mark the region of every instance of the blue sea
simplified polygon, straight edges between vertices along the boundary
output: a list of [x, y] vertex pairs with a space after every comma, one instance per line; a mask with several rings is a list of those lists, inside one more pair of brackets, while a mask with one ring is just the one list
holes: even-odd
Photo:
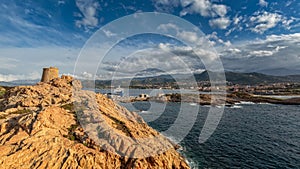
[[[208, 114], [209, 106], [200, 106], [196, 117], [196, 121], [187, 135], [180, 143], [182, 147], [181, 152], [189, 162], [192, 168], [281, 168], [285, 168], [289, 169], [294, 168], [300, 168], [300, 106], [265, 104], [248, 104], [244, 103], [233, 107], [225, 107], [225, 111], [219, 124], [210, 138], [205, 142], [201, 144], [198, 141], [200, 133]], [[120, 103], [130, 110], [136, 111], [155, 129], [161, 132], [166, 131], [174, 122], [178, 116], [181, 105], [185, 107], [185, 113], [188, 117], [191, 112], [195, 109], [195, 105], [187, 103], [167, 103], [163, 112], [148, 111], [155, 110], [155, 105], [159, 107], [161, 103], [139, 102], [133, 103]], [[170, 137], [176, 140], [176, 132]]]

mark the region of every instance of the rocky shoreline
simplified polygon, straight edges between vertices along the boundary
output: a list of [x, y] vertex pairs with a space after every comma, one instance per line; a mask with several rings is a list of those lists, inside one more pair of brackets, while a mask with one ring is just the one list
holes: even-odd
[[171, 94], [167, 94], [160, 96], [147, 97], [143, 98], [138, 97], [120, 98], [116, 101], [125, 102], [147, 101], [166, 102], [179, 102], [196, 103], [202, 105], [223, 105], [230, 106], [243, 102], [264, 103], [276, 104], [291, 105], [300, 105], [300, 94], [299, 97], [285, 99], [268, 97], [261, 96], [257, 96], [252, 94], [240, 92], [236, 92], [232, 93], [229, 93], [225, 95], [198, 94], [181, 94], [175, 93]]
[[[137, 114], [129, 111], [101, 94], [97, 94], [93, 92], [81, 90], [81, 83], [69, 76], [63, 76], [60, 78], [56, 78], [48, 82], [41, 82], [32, 86], [21, 86], [5, 89], [1, 88], [0, 103], [0, 164], [1, 168], [68, 168], [130, 168], [189, 168], [185, 159], [176, 150], [178, 146], [147, 125], [141, 117]], [[87, 100], [93, 98], [93, 103]], [[81, 97], [74, 97], [74, 93], [76, 94]]]

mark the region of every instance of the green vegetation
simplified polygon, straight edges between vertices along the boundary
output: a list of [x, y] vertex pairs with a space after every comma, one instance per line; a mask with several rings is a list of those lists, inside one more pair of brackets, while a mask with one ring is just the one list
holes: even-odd
[[70, 110], [68, 111], [74, 112], [74, 107], [73, 103], [70, 103], [68, 104], [63, 105], [60, 107], [66, 110]]
[[115, 122], [113, 123], [117, 125], [116, 128], [116, 129], [120, 130], [126, 134], [127, 136], [132, 137], [131, 132], [131, 130], [126, 126], [124, 122], [119, 120], [116, 118], [109, 115], [107, 116]]
[[87, 143], [84, 142], [83, 145], [87, 147], [89, 147]]
[[6, 93], [6, 89], [0, 86], [0, 97], [1, 97]]
[[69, 139], [73, 141], [75, 141], [75, 136], [73, 135], [69, 135]]
[[0, 91], [0, 97], [4, 95], [6, 91]]
[[127, 127], [125, 125], [117, 124], [116, 130], [117, 129], [123, 131], [126, 135], [131, 137], [131, 130]]
[[69, 132], [74, 132], [77, 128], [79, 125], [77, 124], [73, 124], [73, 126], [72, 124], [70, 128], [68, 128]]
[[29, 109], [25, 109], [23, 110], [18, 110], [14, 112], [10, 113], [11, 114], [22, 114], [29, 113], [31, 111]]
[[75, 135], [75, 131], [79, 125], [77, 124], [72, 124], [68, 129], [68, 134], [66, 135], [64, 135], [64, 137], [69, 139], [70, 140], [74, 141], [77, 140]]

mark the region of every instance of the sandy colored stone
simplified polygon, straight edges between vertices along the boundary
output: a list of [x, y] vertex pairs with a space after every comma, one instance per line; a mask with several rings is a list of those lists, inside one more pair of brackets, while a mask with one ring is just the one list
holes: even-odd
[[0, 102], [0, 117], [3, 117], [0, 121], [0, 163], [1, 169], [20, 168], [106, 168], [158, 168], [189, 168], [183, 157], [174, 149], [174, 144], [147, 125], [141, 117], [135, 113], [128, 110], [102, 95], [93, 92], [81, 90], [81, 83], [69, 76], [61, 76], [46, 83], [41, 82], [33, 86], [19, 86], [8, 90], [5, 96]]

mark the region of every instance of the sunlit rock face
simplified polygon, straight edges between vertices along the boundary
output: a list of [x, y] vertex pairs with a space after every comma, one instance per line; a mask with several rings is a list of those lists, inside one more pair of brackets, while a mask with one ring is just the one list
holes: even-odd
[[[128, 110], [102, 95], [93, 92], [81, 90], [81, 86], [80, 81], [75, 80], [69, 76], [63, 76], [60, 78], [55, 78], [47, 82], [41, 82], [33, 86], [21, 86], [12, 88], [7, 90], [0, 100], [0, 164], [1, 168], [106, 168], [189, 168], [183, 157], [175, 150], [175, 145], [146, 124], [140, 116], [133, 112], [129, 112]], [[81, 123], [80, 119], [82, 115], [86, 115], [92, 112], [101, 118], [98, 124], [98, 134], [105, 135], [105, 138], [92, 138], [92, 130], [87, 127], [97, 123], [88, 124]], [[87, 103], [86, 108], [81, 109], [81, 115], [77, 113], [81, 105], [79, 100], [83, 98], [92, 98], [95, 100]], [[133, 145], [140, 144], [139, 148]], [[78, 96], [74, 98], [74, 94]]]

